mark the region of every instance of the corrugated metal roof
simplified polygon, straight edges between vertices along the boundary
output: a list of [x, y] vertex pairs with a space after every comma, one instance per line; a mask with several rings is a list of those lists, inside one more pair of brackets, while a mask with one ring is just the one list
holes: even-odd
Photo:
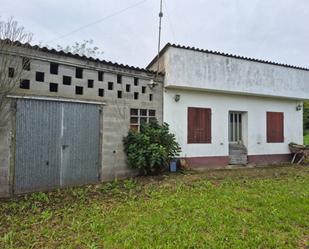
[[65, 56], [78, 59], [101, 63], [112, 66], [119, 67], [127, 69], [139, 71], [153, 74], [157, 72], [143, 68], [121, 64], [109, 61], [103, 60], [96, 58], [84, 56], [82, 56], [78, 54], [74, 54], [69, 52], [65, 52], [61, 50], [60, 51], [53, 49], [52, 49], [45, 47], [41, 47], [37, 45], [32, 45], [28, 43], [22, 43], [18, 41], [13, 42], [13, 43], [9, 40], [1, 40], [5, 42], [12, 43], [13, 46], [17, 46], [26, 48], [31, 49], [35, 49], [39, 51], [50, 53], [57, 55]]
[[[186, 46], [168, 43], [164, 46], [164, 47], [160, 52], [160, 56], [161, 56], [165, 53], [168, 48], [172, 47], [182, 49], [190, 50], [200, 52], [217, 55], [229, 57], [239, 59], [245, 60], [262, 63], [268, 64], [285, 67], [296, 69], [309, 71], [309, 68], [302, 67], [285, 64], [274, 62], [258, 59], [252, 58], [236, 55], [209, 50]], [[149, 68], [157, 61], [157, 55], [149, 64], [146, 68], [150, 69]]]

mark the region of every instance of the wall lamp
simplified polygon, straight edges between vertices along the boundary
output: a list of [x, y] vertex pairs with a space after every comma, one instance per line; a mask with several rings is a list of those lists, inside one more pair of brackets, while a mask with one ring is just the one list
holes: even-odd
[[298, 104], [296, 107], [296, 111], [301, 111], [302, 109], [302, 104]]
[[159, 84], [156, 82], [155, 82], [152, 78], [148, 84], [149, 88], [152, 89]]
[[180, 94], [175, 94], [174, 98], [175, 102], [179, 102], [180, 100]]

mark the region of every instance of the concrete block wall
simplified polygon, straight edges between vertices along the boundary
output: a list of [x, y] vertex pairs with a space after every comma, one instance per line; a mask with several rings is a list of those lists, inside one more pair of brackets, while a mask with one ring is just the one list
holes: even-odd
[[[119, 100], [111, 97], [107, 100], [107, 104], [103, 108], [103, 137], [102, 158], [103, 162], [101, 175], [103, 180], [107, 180], [117, 178], [122, 178], [129, 175], [134, 174], [134, 171], [128, 169], [126, 165], [126, 157], [123, 148], [123, 138], [128, 132], [130, 125], [130, 108], [139, 109], [155, 110], [157, 119], [162, 123], [163, 117], [162, 97], [163, 86], [160, 84], [151, 91], [148, 87], [145, 94], [140, 94], [142, 98], [138, 101], [133, 99], [130, 93], [126, 93], [123, 99]], [[153, 95], [153, 101], [149, 101], [149, 97], [147, 92], [151, 92]], [[146, 85], [147, 81], [141, 80], [139, 85]], [[127, 78], [125, 82], [132, 83], [132, 79]], [[134, 90], [138, 91], [138, 86], [133, 86]]]
[[[163, 77], [158, 77], [153, 73], [142, 69], [140, 70], [121, 65], [112, 65], [109, 63], [94, 62], [86, 59], [79, 59], [47, 52], [36, 51], [26, 48], [20, 48], [16, 51], [19, 63], [22, 63], [22, 57], [26, 57], [30, 58], [30, 71], [24, 71], [22, 78], [30, 81], [30, 89], [21, 89], [18, 87], [11, 95], [61, 98], [88, 101], [93, 101], [102, 102], [102, 125], [101, 130], [102, 134], [101, 141], [102, 146], [101, 151], [102, 164], [101, 177], [102, 180], [110, 180], [125, 177], [135, 173], [127, 167], [125, 154], [123, 150], [123, 138], [127, 133], [130, 127], [130, 108], [140, 109], [155, 110], [157, 120], [162, 123], [163, 117]], [[1, 137], [1, 156], [9, 152], [9, 147], [10, 135], [7, 129], [2, 129], [5, 135]], [[50, 74], [50, 63], [59, 63], [58, 74], [56, 75]], [[79, 79], [75, 77], [75, 70], [78, 67], [83, 69], [83, 78]], [[40, 82], [36, 80], [36, 72], [44, 72], [44, 81]], [[63, 76], [71, 76], [71, 85], [63, 85]], [[54, 83], [58, 84], [58, 92], [51, 92], [49, 83]], [[75, 92], [75, 86], [83, 86], [83, 94], [78, 96]], [[9, 167], [7, 161], [1, 164], [4, 172], [8, 172]], [[104, 72], [103, 81], [99, 81], [98, 76], [99, 71]], [[3, 174], [0, 184], [0, 188], [4, 188], [4, 178], [7, 174]], [[154, 79], [158, 83], [154, 88], [150, 87], [150, 82]], [[93, 88], [88, 88], [88, 80], [93, 80]], [[122, 83], [117, 83], [117, 75], [121, 75], [122, 79]], [[99, 89], [104, 89], [104, 95], [103, 97], [98, 94]], [[109, 82], [113, 82], [113, 89], [109, 91], [108, 86]], [[118, 98], [118, 91], [122, 91], [122, 98]], [[134, 92], [138, 93], [138, 99], [134, 98]], [[135, 84], [134, 78], [138, 78], [138, 85]], [[130, 85], [130, 91], [127, 91], [126, 85]], [[146, 90], [143, 94], [142, 87]], [[151, 94], [152, 100], [149, 99]]]

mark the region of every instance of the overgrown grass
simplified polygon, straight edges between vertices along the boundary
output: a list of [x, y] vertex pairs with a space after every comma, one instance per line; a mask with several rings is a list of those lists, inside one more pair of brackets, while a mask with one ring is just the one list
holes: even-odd
[[18, 199], [0, 202], [0, 248], [143, 248], [304, 248], [308, 247], [309, 209], [309, 167], [292, 167], [279, 167], [238, 170], [209, 171], [197, 174], [193, 172], [188, 173], [107, 183], [93, 186], [74, 188], [48, 193], [39, 193], [25, 196]]

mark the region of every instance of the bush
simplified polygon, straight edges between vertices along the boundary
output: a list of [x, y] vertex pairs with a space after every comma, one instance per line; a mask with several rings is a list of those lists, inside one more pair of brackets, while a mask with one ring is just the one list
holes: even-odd
[[124, 139], [124, 143], [125, 151], [127, 155], [127, 160], [129, 167], [134, 169], [138, 169], [141, 173], [146, 175], [157, 174], [161, 172], [166, 169], [171, 159], [179, 155], [181, 150], [179, 144], [176, 142], [175, 135], [170, 133], [168, 124], [164, 123], [165, 124], [161, 125], [156, 122], [152, 122], [148, 124], [143, 124], [141, 127], [140, 132], [130, 130], [128, 134]]

